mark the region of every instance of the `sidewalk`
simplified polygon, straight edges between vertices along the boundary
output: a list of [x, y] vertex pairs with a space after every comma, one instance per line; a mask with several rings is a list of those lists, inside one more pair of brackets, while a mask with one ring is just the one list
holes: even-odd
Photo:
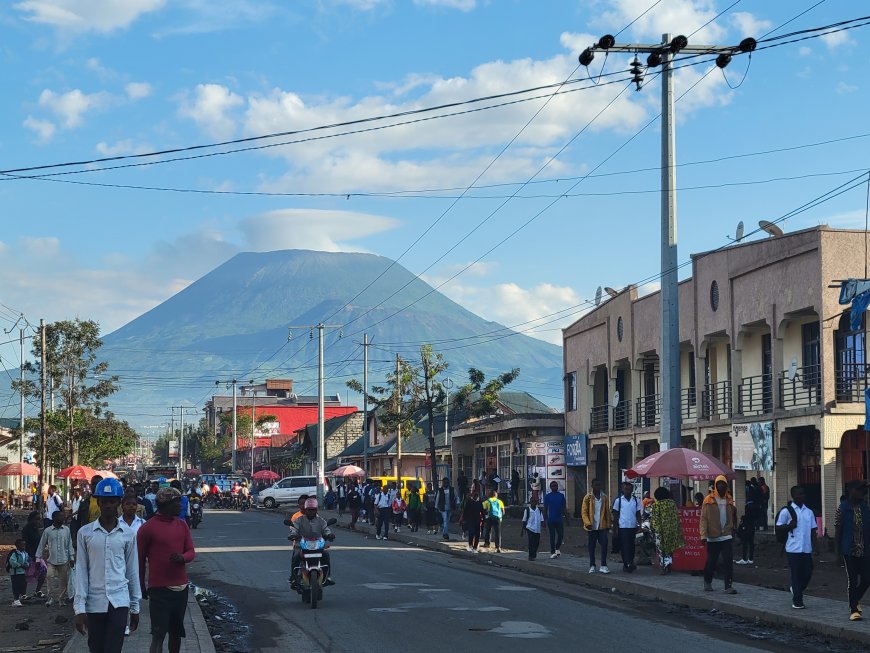
[[[788, 592], [736, 582], [737, 595], [725, 595], [722, 591], [722, 580], [714, 580], [715, 592], [703, 592], [703, 579], [683, 572], [662, 577], [656, 567], [640, 567], [632, 574], [622, 573], [620, 564], [613, 564], [611, 575], [588, 574], [588, 557], [563, 553], [559, 560], [550, 560], [547, 545], [543, 546], [536, 561], [528, 561], [526, 550], [520, 551], [503, 546], [501, 554], [485, 552], [474, 554], [466, 551], [466, 543], [453, 533], [449, 542], [443, 541], [440, 534], [427, 536], [424, 531], [413, 534], [405, 528], [398, 535], [390, 531], [390, 540], [465, 557], [482, 564], [493, 564], [537, 575], [653, 600], [663, 601], [696, 609], [709, 610], [715, 609], [723, 613], [755, 621], [797, 629], [834, 638], [844, 638], [870, 646], [870, 620], [850, 623], [847, 601], [805, 595], [806, 610], [793, 610]], [[356, 531], [368, 534], [374, 534], [374, 527], [358, 522]], [[349, 528], [349, 515], [339, 518], [338, 527]], [[787, 571], [783, 571], [783, 579], [787, 581]], [[516, 526], [511, 519], [508, 528]], [[845, 594], [845, 572], [842, 590]]]
[[[181, 653], [215, 653], [215, 648], [199, 606], [192, 591], [190, 591], [184, 625], [186, 633], [186, 637], [182, 639]], [[148, 601], [142, 601], [139, 628], [127, 638], [123, 647], [124, 653], [147, 653], [150, 645], [150, 623]], [[63, 650], [63, 653], [88, 653], [87, 637], [75, 632]]]

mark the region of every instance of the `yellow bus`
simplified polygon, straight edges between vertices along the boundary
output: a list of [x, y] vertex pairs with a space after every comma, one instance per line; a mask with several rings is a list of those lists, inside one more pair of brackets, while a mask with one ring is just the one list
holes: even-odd
[[[403, 499], [407, 502], [408, 488], [411, 484], [423, 489], [423, 493], [420, 497], [425, 496], [426, 488], [426, 481], [418, 477], [403, 476], [402, 479], [403, 484], [402, 495]], [[369, 479], [379, 484], [383, 487], [387, 486], [391, 483], [397, 483], [397, 476], [374, 476]]]

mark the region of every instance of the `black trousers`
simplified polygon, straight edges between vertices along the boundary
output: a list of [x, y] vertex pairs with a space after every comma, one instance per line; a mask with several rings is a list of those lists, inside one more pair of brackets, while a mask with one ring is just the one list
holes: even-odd
[[707, 542], [707, 560], [704, 572], [704, 579], [705, 583], [712, 583], [717, 565], [721, 555], [722, 559], [724, 572], [724, 582], [726, 588], [731, 587], [733, 580], [733, 539], [717, 542]]
[[803, 594], [811, 579], [813, 571], [812, 553], [787, 553], [788, 562], [791, 572], [791, 583], [794, 605], [803, 605]]
[[389, 527], [392, 516], [391, 508], [378, 508], [377, 512], [376, 535], [380, 535], [382, 526], [383, 526], [383, 537], [387, 537], [389, 531]]
[[120, 653], [125, 639], [124, 633], [128, 623], [129, 609], [125, 607], [116, 608], [110, 604], [106, 613], [87, 613], [88, 645], [90, 653]]
[[471, 524], [467, 525], [468, 545], [475, 549], [477, 549], [479, 545], [480, 535], [480, 527], [479, 523]]
[[756, 526], [754, 521], [747, 521], [745, 525], [746, 527], [742, 539], [742, 560], [754, 560], [754, 552], [755, 542], [754, 542]]
[[848, 580], [848, 584], [847, 588], [849, 605], [852, 612], [856, 611], [858, 606], [867, 590], [870, 586], [870, 556], [857, 557], [850, 555], [845, 555], [844, 557]]
[[500, 549], [501, 547], [501, 521], [498, 519], [489, 517], [485, 520], [484, 541], [484, 546], [488, 546], [491, 540], [493, 541], [496, 547]]
[[536, 533], [529, 530], [527, 530], [528, 538], [528, 544], [529, 560], [535, 560], [537, 555], [540, 544], [541, 537], [540, 533]]
[[637, 532], [635, 528], [618, 528], [618, 536], [620, 551], [624, 567], [630, 567], [634, 565], [635, 552], [636, 542], [635, 538]]
[[27, 580], [26, 575], [22, 574], [10, 575], [13, 597], [16, 601], [21, 596], [26, 594], [27, 584]]

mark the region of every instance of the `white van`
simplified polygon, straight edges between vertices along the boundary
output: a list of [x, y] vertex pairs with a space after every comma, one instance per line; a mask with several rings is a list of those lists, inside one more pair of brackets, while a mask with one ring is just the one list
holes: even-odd
[[[265, 508], [271, 509], [281, 504], [295, 504], [300, 496], [304, 494], [316, 497], [317, 493], [317, 476], [294, 476], [284, 478], [276, 482], [272, 486], [261, 491], [257, 497], [257, 502]], [[324, 488], [324, 495], [328, 489]]]

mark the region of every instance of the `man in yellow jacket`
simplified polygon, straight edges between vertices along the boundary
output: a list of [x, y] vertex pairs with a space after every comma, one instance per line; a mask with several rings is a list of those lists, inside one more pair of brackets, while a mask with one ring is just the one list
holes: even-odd
[[[593, 479], [591, 483], [591, 491], [584, 497], [581, 508], [581, 517], [588, 536], [588, 548], [590, 561], [589, 574], [595, 573], [610, 574], [607, 563], [608, 532], [611, 526], [611, 516], [607, 496], [601, 491], [601, 482], [597, 479]], [[596, 569], [595, 558], [596, 545], [600, 545], [601, 553], [601, 566]]]
[[728, 483], [726, 477], [721, 475], [716, 477], [713, 490], [703, 501], [700, 519], [700, 538], [707, 546], [707, 560], [704, 572], [704, 591], [713, 591], [712, 583], [719, 556], [723, 557], [725, 594], [737, 594], [736, 590], [732, 587], [733, 571], [733, 550], [732, 543], [736, 525], [736, 510], [732, 496], [728, 490]]

